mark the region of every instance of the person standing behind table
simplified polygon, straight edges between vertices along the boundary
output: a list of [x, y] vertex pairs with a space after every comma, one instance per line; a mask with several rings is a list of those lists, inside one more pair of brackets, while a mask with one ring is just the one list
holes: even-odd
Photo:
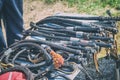
[[[8, 46], [13, 43], [14, 43], [16, 39], [19, 40], [22, 38], [22, 34], [21, 34], [24, 29], [23, 26], [23, 0], [0, 0], [0, 20], [3, 20], [4, 25], [6, 33], [7, 44]], [[0, 22], [0, 53], [6, 46], [6, 45], [3, 35], [1, 21]]]

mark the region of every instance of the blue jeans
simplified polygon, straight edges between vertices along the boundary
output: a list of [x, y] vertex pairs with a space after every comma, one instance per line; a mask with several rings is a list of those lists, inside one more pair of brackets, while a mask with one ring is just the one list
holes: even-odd
[[5, 31], [6, 29], [6, 35], [7, 43], [5, 43], [5, 41], [3, 35], [1, 21], [0, 22], [0, 51], [4, 49], [2, 48], [6, 48], [6, 44], [9, 46], [11, 44], [15, 42], [15, 40], [20, 40], [22, 36], [21, 34], [24, 29], [23, 26], [23, 0], [0, 0], [0, 20], [3, 20]]

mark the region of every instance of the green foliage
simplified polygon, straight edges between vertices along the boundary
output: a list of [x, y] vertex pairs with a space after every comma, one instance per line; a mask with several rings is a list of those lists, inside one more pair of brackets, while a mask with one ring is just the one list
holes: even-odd
[[112, 7], [120, 7], [119, 4], [120, 6], [120, 0], [101, 0], [101, 1], [103, 4], [103, 6], [106, 6], [106, 4]]
[[44, 2], [48, 4], [56, 2], [56, 0], [44, 0], [42, 1], [46, 1]]
[[[84, 4], [85, 5], [97, 6], [98, 5], [102, 7], [106, 7], [108, 5], [111, 7], [118, 8], [116, 7], [120, 7], [120, 0], [66, 0], [70, 6], [77, 5], [77, 6], [80, 5]], [[89, 2], [89, 3], [88, 4], [88, 2]]]
[[[68, 2], [68, 5], [71, 6], [78, 6], [78, 8], [80, 4], [81, 5], [85, 6], [83, 5], [97, 6], [105, 7], [109, 5], [110, 7], [114, 7], [115, 8], [120, 7], [120, 0], [43, 0], [47, 3], [53, 3], [59, 1], [64, 1]], [[82, 6], [80, 6], [80, 7], [81, 7]]]
[[44, 0], [46, 4], [47, 2], [47, 4], [54, 3], [60, 1], [67, 3], [69, 7], [75, 7], [73, 6], [77, 7], [78, 11], [78, 12], [82, 12], [90, 14], [100, 14], [98, 13], [104, 14], [106, 10], [106, 8], [110, 8], [119, 9], [120, 11], [120, 0]]

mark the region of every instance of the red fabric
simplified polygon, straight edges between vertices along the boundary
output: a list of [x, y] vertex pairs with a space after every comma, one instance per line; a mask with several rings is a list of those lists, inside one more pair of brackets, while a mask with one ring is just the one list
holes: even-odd
[[14, 72], [16, 71], [12, 72], [8, 72], [1, 75], [0, 76], [0, 80], [26, 80], [25, 77], [25, 75], [24, 74], [20, 72]]

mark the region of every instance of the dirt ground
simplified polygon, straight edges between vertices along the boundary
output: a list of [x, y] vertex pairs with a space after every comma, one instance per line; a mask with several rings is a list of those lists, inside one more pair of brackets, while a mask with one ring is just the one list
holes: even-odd
[[69, 13], [77, 13], [76, 9], [77, 10], [76, 8], [70, 8], [66, 5], [64, 4], [66, 3], [57, 2], [59, 3], [53, 4], [49, 4], [51, 5], [46, 4], [42, 1], [38, 0], [25, 0], [24, 3], [24, 21], [25, 25], [24, 23], [25, 28], [28, 28], [29, 27], [29, 23], [32, 21], [35, 22], [39, 21], [39, 20], [51, 15], [58, 13], [64, 13], [62, 12]]

